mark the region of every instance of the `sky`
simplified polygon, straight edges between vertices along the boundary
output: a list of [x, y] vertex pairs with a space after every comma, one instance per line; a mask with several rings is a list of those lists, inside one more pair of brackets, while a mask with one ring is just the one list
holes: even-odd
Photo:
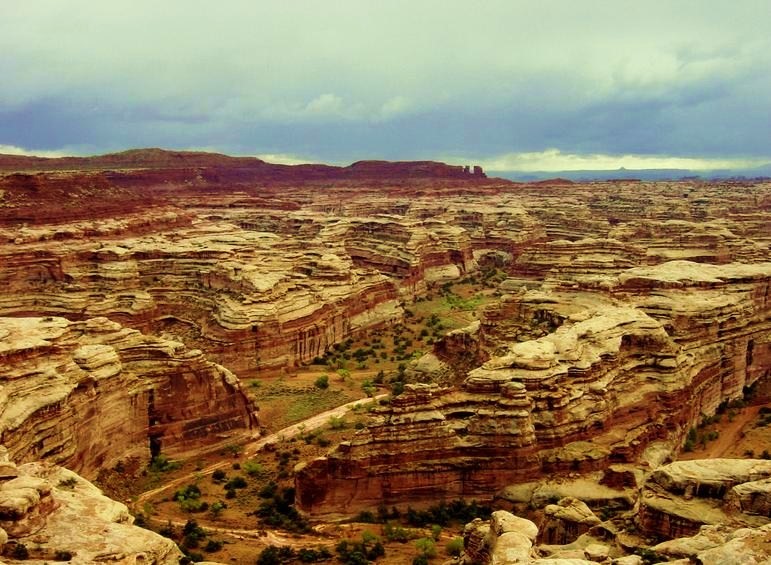
[[205, 150], [262, 157], [275, 163], [322, 162], [345, 164], [362, 159], [416, 160], [427, 159], [482, 165], [489, 170], [547, 170], [645, 168], [709, 169], [756, 166], [771, 160], [771, 0], [476, 0], [11, 0], [0, 0], [0, 152], [47, 156], [99, 154], [139, 147]]

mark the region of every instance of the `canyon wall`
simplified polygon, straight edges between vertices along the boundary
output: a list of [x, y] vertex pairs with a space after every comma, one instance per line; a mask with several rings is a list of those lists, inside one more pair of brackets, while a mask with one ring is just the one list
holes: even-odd
[[176, 455], [206, 445], [222, 444], [233, 439], [233, 435], [257, 425], [255, 409], [241, 389], [238, 379], [228, 370], [205, 359], [201, 351], [188, 349], [181, 343], [144, 335], [104, 318], [71, 321], [61, 318], [20, 318], [0, 318], [0, 444], [6, 446], [12, 459], [21, 463], [44, 460], [64, 465], [86, 476], [94, 477], [100, 467], [110, 467], [123, 458], [134, 455], [147, 460], [152, 452]]
[[[770, 350], [768, 305], [771, 184], [762, 182], [569, 183], [556, 180], [524, 185], [487, 177], [479, 170], [434, 163], [359, 162], [347, 167], [270, 165], [259, 160], [145, 149], [87, 160], [0, 159], [0, 233], [0, 315], [10, 337], [25, 323], [33, 334], [54, 333], [53, 369], [36, 369], [41, 354], [15, 343], [5, 355], [10, 379], [0, 417], [14, 426], [2, 438], [20, 461], [41, 457], [63, 462], [86, 473], [115, 460], [115, 451], [155, 448], [183, 451], [229, 431], [254, 425], [253, 412], [238, 388], [237, 380], [285, 372], [323, 355], [329, 348], [361, 332], [402, 321], [407, 303], [443, 285], [492, 268], [507, 275], [493, 304], [473, 328], [450, 335], [436, 345], [430, 360], [410, 373], [431, 382], [431, 367], [442, 366], [442, 387], [414, 386], [377, 410], [374, 423], [328, 457], [306, 466], [298, 477], [299, 504], [310, 513], [349, 513], [375, 504], [457, 496], [490, 496], [501, 486], [540, 473], [578, 472], [647, 458], [646, 448], [660, 442], [671, 452], [693, 424], [768, 375]], [[93, 438], [115, 430], [120, 417], [128, 422], [125, 444], [113, 452]], [[25, 391], [42, 390], [31, 405]], [[74, 414], [94, 424], [79, 426]]]
[[[481, 339], [506, 350], [469, 372], [459, 388], [409, 384], [403, 394], [375, 410], [374, 422], [330, 454], [314, 461], [298, 471], [297, 488], [301, 508], [313, 514], [349, 514], [382, 503], [393, 504], [458, 497], [489, 497], [503, 486], [545, 474], [592, 471], [616, 463], [639, 461], [653, 442], [667, 443], [670, 452], [678, 448], [689, 428], [715, 412], [720, 404], [743, 396], [745, 390], [771, 373], [771, 263], [714, 265], [675, 261], [651, 267], [632, 268], [604, 281], [601, 292], [574, 284], [524, 291], [501, 301], [481, 323]], [[505, 343], [502, 332], [496, 331], [496, 320], [518, 318], [522, 324], [549, 317], [557, 327], [539, 338]]]

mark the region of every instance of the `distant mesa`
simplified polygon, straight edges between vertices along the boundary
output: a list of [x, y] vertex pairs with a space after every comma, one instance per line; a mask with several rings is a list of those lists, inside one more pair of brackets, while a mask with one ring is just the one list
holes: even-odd
[[305, 180], [346, 178], [429, 178], [483, 179], [487, 177], [480, 166], [458, 166], [432, 161], [400, 161], [362, 160], [345, 167], [317, 164], [285, 165], [269, 163], [255, 157], [234, 157], [222, 154], [193, 151], [174, 151], [157, 148], [146, 148], [129, 150], [100, 156], [51, 158], [0, 154], [0, 171], [10, 172], [21, 171], [40, 172], [73, 170], [90, 171], [158, 169], [204, 169], [236, 171], [252, 180], [269, 179]]

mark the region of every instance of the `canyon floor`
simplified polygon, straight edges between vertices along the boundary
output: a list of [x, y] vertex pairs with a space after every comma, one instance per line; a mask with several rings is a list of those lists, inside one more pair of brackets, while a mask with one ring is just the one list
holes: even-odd
[[[295, 562], [464, 563], [580, 563], [725, 562], [726, 555], [759, 564], [771, 556], [771, 187], [767, 180], [574, 183], [558, 179], [528, 184], [488, 178], [480, 170], [433, 163], [358, 162], [348, 167], [271, 165], [260, 160], [202, 153], [139, 150], [87, 159], [38, 159], [0, 155], [0, 522], [3, 563], [40, 563], [50, 560], [174, 563], [191, 559], [230, 563], [285, 563]], [[94, 518], [71, 520], [86, 507]]]

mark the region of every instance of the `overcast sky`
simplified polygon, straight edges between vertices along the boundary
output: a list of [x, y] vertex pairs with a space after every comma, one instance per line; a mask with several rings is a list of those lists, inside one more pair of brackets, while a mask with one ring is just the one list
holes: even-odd
[[274, 161], [321, 161], [346, 164], [359, 159], [428, 159], [481, 163], [491, 170], [530, 170], [681, 166], [701, 169], [751, 165], [771, 161], [771, 0], [480, 0], [476, 2], [449, 0], [0, 0], [0, 152], [28, 152], [36, 154], [95, 154], [137, 147], [196, 148], [243, 155], [260, 155]]

